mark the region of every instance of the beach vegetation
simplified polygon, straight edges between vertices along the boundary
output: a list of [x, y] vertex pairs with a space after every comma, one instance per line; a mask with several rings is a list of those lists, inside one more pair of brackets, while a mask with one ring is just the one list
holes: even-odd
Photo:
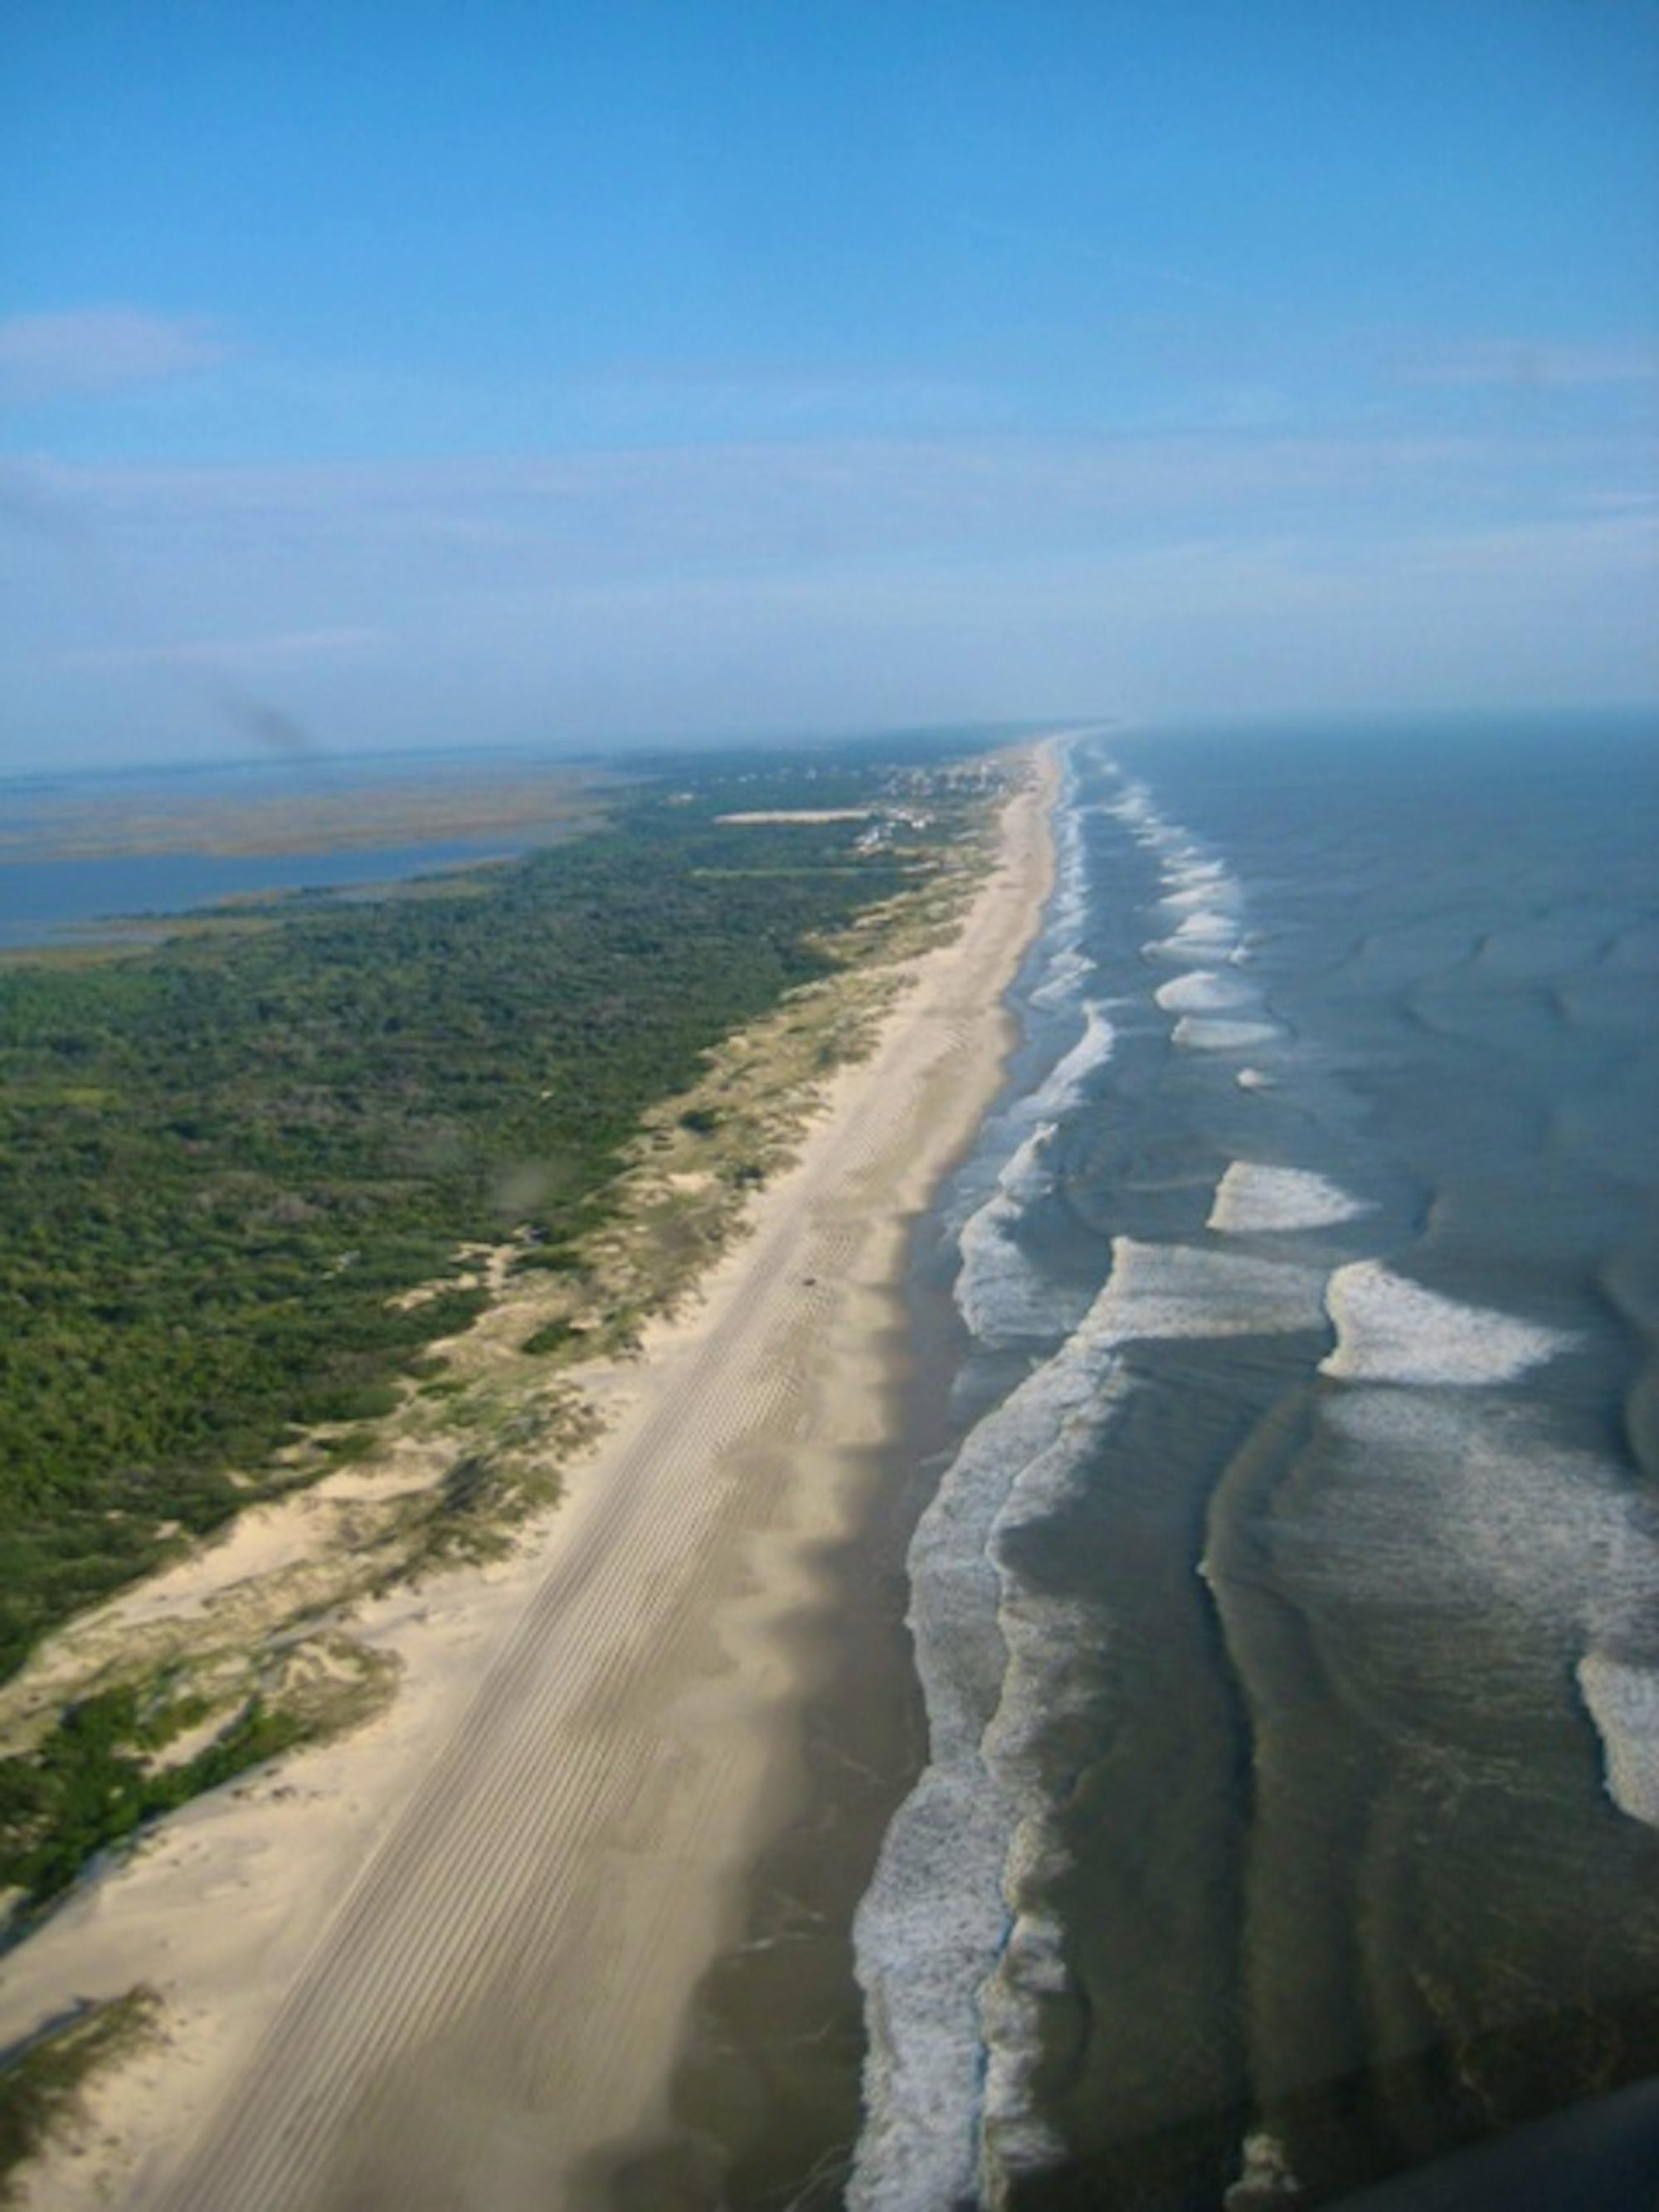
[[89, 2081], [154, 2033], [161, 2009], [156, 1992], [142, 1984], [103, 2002], [81, 2002], [16, 2049], [0, 2054], [0, 2206], [18, 2202], [18, 2170], [74, 2118]]
[[0, 1760], [0, 1889], [20, 1892], [25, 1910], [45, 1904], [64, 1889], [96, 1853], [130, 1838], [143, 1823], [292, 1747], [308, 1732], [300, 1715], [270, 1709], [256, 1694], [214, 1740], [192, 1757], [177, 1764], [154, 1763], [148, 1758], [200, 1714], [194, 1704], [157, 1716], [145, 1713], [142, 1691], [123, 1684], [68, 1708], [43, 1741], [27, 1754]]
[[[133, 1635], [109, 1613], [77, 1627], [85, 1659], [61, 1655], [12, 1685], [0, 1769], [0, 1880], [35, 1914], [96, 1854], [131, 1840], [158, 1814], [372, 1710], [391, 1690], [378, 1655], [345, 1637], [325, 1656], [311, 1621], [410, 1575], [498, 1553], [517, 1522], [556, 1498], [562, 1465], [603, 1423], [564, 1369], [636, 1348], [647, 1318], [673, 1308], [734, 1228], [747, 1192], [787, 1162], [821, 1070], [863, 1048], [891, 988], [883, 966], [945, 929], [976, 873], [984, 787], [945, 793], [931, 845], [854, 853], [855, 822], [721, 822], [735, 803], [784, 811], [812, 782], [799, 765], [755, 754], [637, 790], [594, 835], [488, 872], [483, 889], [264, 903], [261, 932], [204, 927], [103, 963], [13, 965], [0, 974], [0, 1668], [15, 1675], [41, 1638], [258, 1504], [361, 1468], [313, 1525], [340, 1557], [217, 1595], [198, 1626], [157, 1618]], [[878, 793], [899, 769], [875, 763], [841, 772], [845, 788]]]

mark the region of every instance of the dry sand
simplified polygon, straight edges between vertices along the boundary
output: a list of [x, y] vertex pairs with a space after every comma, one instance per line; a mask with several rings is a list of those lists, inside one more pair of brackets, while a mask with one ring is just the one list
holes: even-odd
[[650, 1332], [632, 1408], [511, 1562], [376, 1601], [353, 1631], [403, 1662], [404, 1692], [373, 1727], [186, 1808], [129, 1863], [81, 1894], [8, 1963], [0, 2040], [27, 2032], [74, 1996], [102, 1997], [147, 1981], [165, 2000], [165, 2036], [88, 2094], [88, 2125], [35, 2164], [26, 2185], [33, 2212], [112, 2204], [262, 2212], [267, 2208], [548, 2208], [592, 2201], [595, 2161], [659, 2128], [695, 1985], [740, 1921], [746, 1870], [799, 1788], [795, 1722], [805, 1684], [795, 1624], [824, 1601], [817, 1558], [854, 1524], [873, 1446], [890, 1421], [903, 1320], [899, 1288], [907, 1229], [968, 1140], [998, 1084], [1012, 1030], [1000, 998], [1034, 933], [1051, 880], [1052, 752], [1039, 748], [1035, 780], [1006, 806], [1000, 860], [954, 942], [919, 959], [871, 1057], [836, 1074], [795, 1166], [757, 1200], [748, 1234], [713, 1270], [696, 1313]]

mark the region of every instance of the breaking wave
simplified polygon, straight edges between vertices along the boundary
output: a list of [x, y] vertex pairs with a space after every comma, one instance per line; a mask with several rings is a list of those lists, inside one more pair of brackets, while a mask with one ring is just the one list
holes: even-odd
[[1044, 1120], [1027, 1135], [1002, 1169], [992, 1196], [967, 1218], [958, 1233], [960, 1264], [955, 1287], [956, 1302], [965, 1324], [979, 1341], [993, 1347], [1061, 1334], [1077, 1319], [1076, 1303], [1020, 1243], [1019, 1225], [1033, 1206], [1052, 1189], [1052, 1176], [1045, 1157], [1057, 1125]]
[[1217, 1190], [1206, 1225], [1222, 1233], [1238, 1234], [1289, 1232], [1334, 1225], [1371, 1212], [1370, 1201], [1358, 1199], [1322, 1175], [1307, 1170], [1236, 1161], [1228, 1167]]
[[1563, 1332], [1443, 1296], [1395, 1273], [1377, 1261], [1367, 1260], [1340, 1268], [1331, 1278], [1328, 1303], [1338, 1343], [1322, 1364], [1322, 1372], [1344, 1380], [1475, 1388], [1509, 1383], [1571, 1347], [1575, 1339]]
[[[1052, 1067], [988, 1127], [971, 1180], [978, 1200], [958, 1223], [956, 1298], [988, 1390], [1019, 1377], [964, 1436], [914, 1535], [908, 1618], [928, 1722], [927, 1765], [891, 1821], [854, 1928], [856, 1972], [866, 2005], [865, 2118], [847, 2197], [854, 2212], [937, 2212], [1004, 2201], [1018, 2175], [1066, 2156], [1036, 2073], [1059, 2021], [1110, 2012], [1100, 1982], [1078, 1990], [1054, 1898], [1094, 1877], [1088, 1841], [1067, 1875], [1057, 1735], [1098, 1741], [1116, 1568], [1093, 1568], [1118, 1535], [1098, 1492], [1112, 1440], [1174, 1449], [1237, 1420], [1231, 1386], [1261, 1387], [1267, 1412], [1229, 1467], [1253, 1514], [1243, 1546], [1211, 1492], [1189, 1565], [1207, 1580], [1224, 1640], [1248, 1555], [1250, 1593], [1328, 1626], [1329, 1669], [1420, 1716], [1425, 1682], [1453, 1708], [1462, 1679], [1520, 1711], [1547, 1691], [1599, 1745], [1605, 1798], [1631, 1820], [1659, 1828], [1659, 1522], [1577, 1432], [1557, 1434], [1514, 1387], [1581, 1343], [1577, 1334], [1421, 1283], [1444, 1249], [1413, 1238], [1385, 1173], [1376, 1200], [1313, 1168], [1231, 1155], [1296, 1149], [1297, 1131], [1326, 1121], [1316, 1155], [1354, 1163], [1356, 1121], [1319, 1081], [1334, 1045], [1317, 1017], [1345, 1009], [1340, 987], [1309, 1011], [1271, 903], [1261, 930], [1228, 861], [1162, 811], [1146, 784], [1119, 775], [1099, 806], [1083, 805], [1076, 761], [1068, 762], [1054, 903], [1029, 999], [1042, 1040], [1074, 1026]], [[1149, 1390], [1204, 1397], [1211, 1355], [1138, 1356], [1135, 1345], [1262, 1338], [1231, 1352], [1226, 1390], [1191, 1419]], [[1096, 931], [1084, 830], [1112, 840], [1138, 903]], [[1237, 2152], [1251, 2186], [1276, 2186], [1285, 2158], [1266, 2116], [1241, 2123]], [[1278, 1703], [1277, 1644], [1262, 1635], [1260, 1717], [1306, 1698], [1328, 1719], [1341, 1689], [1310, 1681]], [[1445, 1623], [1448, 1650], [1468, 1624], [1497, 1627], [1478, 1668], [1447, 1672], [1422, 1623]], [[1345, 1047], [1364, 1056], [1389, 1017], [1371, 985]], [[1052, 1235], [1061, 1160], [1074, 1186], [1062, 1241]], [[1097, 1289], [1060, 1280], [1060, 1260], [1105, 1275]], [[1039, 1585], [1030, 1563], [1042, 1558], [1068, 1595]], [[1082, 1566], [1053, 1567], [1074, 1532]]]
[[995, 2191], [1010, 2171], [1052, 2155], [1053, 2140], [1026, 2093], [1034, 2057], [1036, 2006], [1065, 1976], [1058, 1931], [1042, 1911], [1011, 1912], [1011, 1903], [1052, 1872], [1056, 1850], [1035, 1741], [1089, 1690], [1085, 1656], [1096, 1623], [1086, 1609], [1036, 1590], [1018, 1575], [1007, 1540], [1025, 1524], [1048, 1521], [1067, 1498], [1132, 1387], [1118, 1364], [1121, 1348], [1135, 1341], [1318, 1328], [1325, 1276], [1316, 1266], [1115, 1239], [1111, 1275], [1073, 1334], [970, 1432], [920, 1524], [909, 1554], [911, 1631], [929, 1719], [929, 1766], [892, 1821], [855, 1924], [856, 1968], [866, 2000], [866, 2124], [848, 2200], [860, 2212], [917, 2212]]

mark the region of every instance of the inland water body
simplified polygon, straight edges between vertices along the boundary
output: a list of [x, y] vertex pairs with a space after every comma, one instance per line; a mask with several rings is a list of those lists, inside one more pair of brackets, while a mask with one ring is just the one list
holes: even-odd
[[167, 921], [188, 912], [281, 893], [370, 890], [403, 879], [477, 865], [504, 856], [502, 839], [433, 841], [416, 845], [245, 857], [191, 853], [70, 858], [0, 865], [0, 948], [97, 943], [109, 939], [165, 933]]
[[[540, 766], [506, 754], [266, 762], [0, 776], [0, 949], [82, 945], [165, 933], [167, 920], [216, 906], [287, 893], [368, 892], [397, 882], [498, 860], [568, 833], [568, 822], [529, 818], [517, 834], [388, 836], [382, 815], [410, 791], [437, 798], [448, 785], [461, 793]], [[279, 835], [285, 809], [304, 822], [319, 800], [352, 812], [356, 828], [308, 848], [305, 833]], [[234, 850], [251, 823], [274, 842], [270, 850]], [[138, 849], [129, 849], [132, 823], [144, 826]], [[233, 849], [215, 849], [228, 826]]]
[[[720, 2202], [921, 2212], [982, 2204], [1191, 2212], [1315, 2206], [1659, 2069], [1659, 734], [1628, 721], [1085, 738], [1071, 744], [1049, 923], [1014, 996], [1025, 1037], [1006, 1096], [924, 1234], [921, 1267], [955, 1305], [933, 1458], [909, 1471], [903, 1577], [878, 1547], [848, 1570], [860, 1651], [841, 1725], [846, 1771], [902, 1755], [871, 1729], [883, 1586], [909, 1632], [886, 1735], [914, 1742], [864, 1848], [840, 1999], [811, 1923], [841, 1910], [860, 1833], [831, 1725], [817, 1753], [821, 1784], [722, 1991], [726, 2048], [765, 2046], [748, 2113], [713, 2064], [700, 2103], [704, 2134], [744, 2141]], [[831, 2048], [856, 2087], [834, 2090]]]

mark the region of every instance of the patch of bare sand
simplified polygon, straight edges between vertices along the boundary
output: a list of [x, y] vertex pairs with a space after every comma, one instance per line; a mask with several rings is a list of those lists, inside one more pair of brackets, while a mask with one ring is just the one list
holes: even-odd
[[720, 823], [732, 825], [765, 825], [809, 824], [868, 819], [878, 809], [866, 807], [813, 809], [760, 810], [725, 813], [715, 817]]
[[801, 1664], [783, 1626], [824, 1601], [814, 1561], [857, 1516], [870, 1447], [884, 1431], [902, 1316], [898, 1289], [906, 1229], [968, 1139], [997, 1084], [1011, 1031], [1000, 998], [1036, 927], [1052, 873], [1047, 823], [1055, 769], [1047, 750], [1003, 815], [999, 861], [954, 941], [920, 957], [866, 1059], [835, 1074], [798, 1163], [753, 1205], [751, 1232], [716, 1265], [693, 1312], [650, 1325], [617, 1425], [527, 1545], [491, 1567], [376, 1598], [357, 1609], [352, 1635], [402, 1667], [404, 1692], [367, 1729], [185, 1808], [112, 1878], [88, 1888], [10, 1960], [0, 2036], [64, 2002], [149, 1982], [167, 2002], [163, 2033], [88, 2097], [85, 2128], [32, 2170], [27, 2202], [41, 2212], [121, 2202], [173, 2208], [546, 2206], [584, 2201], [580, 2175], [596, 2153], [659, 2125], [692, 1990], [738, 1915], [744, 1869], [790, 1802]]

